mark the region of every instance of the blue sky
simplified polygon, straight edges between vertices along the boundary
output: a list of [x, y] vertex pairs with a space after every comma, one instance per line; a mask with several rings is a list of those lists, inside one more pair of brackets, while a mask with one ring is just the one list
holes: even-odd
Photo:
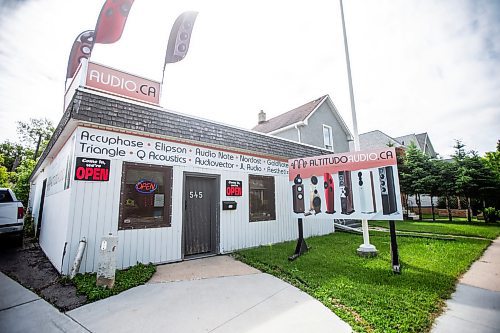
[[[338, 1], [319, 0], [301, 1], [204, 1], [192, 0], [176, 1], [135, 0], [122, 39], [113, 45], [96, 45], [91, 60], [156, 80], [161, 80], [163, 61], [170, 28], [178, 14], [187, 10], [199, 11], [188, 56], [181, 62], [167, 66], [163, 91], [162, 105], [169, 109], [245, 128], [256, 125], [258, 111], [263, 109], [270, 118], [328, 93], [348, 125], [352, 129], [347, 79]], [[468, 148], [483, 152], [494, 150], [500, 135], [500, 1], [363, 0], [349, 0], [344, 3], [359, 131], [361, 133], [378, 129], [394, 137], [412, 133], [428, 132], [436, 150], [444, 156], [452, 153], [453, 139], [462, 139]], [[18, 1], [0, 0], [0, 141], [15, 138], [15, 121], [46, 117], [57, 124], [61, 116], [67, 58], [74, 38], [84, 30], [93, 29], [104, 0], [30, 0]]]

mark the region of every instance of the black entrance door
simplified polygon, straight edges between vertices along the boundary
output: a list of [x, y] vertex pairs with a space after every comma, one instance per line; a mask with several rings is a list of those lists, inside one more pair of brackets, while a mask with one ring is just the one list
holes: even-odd
[[186, 175], [184, 190], [185, 209], [184, 214], [184, 255], [187, 256], [214, 253], [217, 251], [217, 239], [216, 235], [217, 225], [217, 205], [218, 199], [217, 182], [217, 178], [213, 177]]

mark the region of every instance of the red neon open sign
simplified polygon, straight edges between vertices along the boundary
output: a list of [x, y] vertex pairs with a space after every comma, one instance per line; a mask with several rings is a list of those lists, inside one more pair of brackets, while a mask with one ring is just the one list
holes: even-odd
[[148, 194], [154, 192], [158, 187], [158, 185], [151, 180], [142, 180], [137, 183], [136, 182], [135, 188], [139, 193]]

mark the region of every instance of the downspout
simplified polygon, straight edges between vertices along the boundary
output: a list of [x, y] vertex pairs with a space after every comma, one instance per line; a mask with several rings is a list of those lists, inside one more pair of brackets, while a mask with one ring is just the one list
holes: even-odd
[[294, 127], [297, 129], [298, 141], [300, 144], [301, 142], [301, 135], [299, 127], [298, 123], [297, 125], [296, 123]]
[[71, 269], [70, 274], [70, 278], [73, 279], [77, 273], [78, 273], [83, 256], [85, 250], [86, 244], [87, 243], [85, 237], [83, 237], [79, 244], [75, 260]]

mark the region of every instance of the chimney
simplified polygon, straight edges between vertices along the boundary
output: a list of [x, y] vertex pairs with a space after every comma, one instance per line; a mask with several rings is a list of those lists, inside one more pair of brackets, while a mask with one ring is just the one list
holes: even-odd
[[258, 115], [258, 124], [262, 124], [262, 123], [266, 122], [266, 113], [262, 110], [261, 109]]

